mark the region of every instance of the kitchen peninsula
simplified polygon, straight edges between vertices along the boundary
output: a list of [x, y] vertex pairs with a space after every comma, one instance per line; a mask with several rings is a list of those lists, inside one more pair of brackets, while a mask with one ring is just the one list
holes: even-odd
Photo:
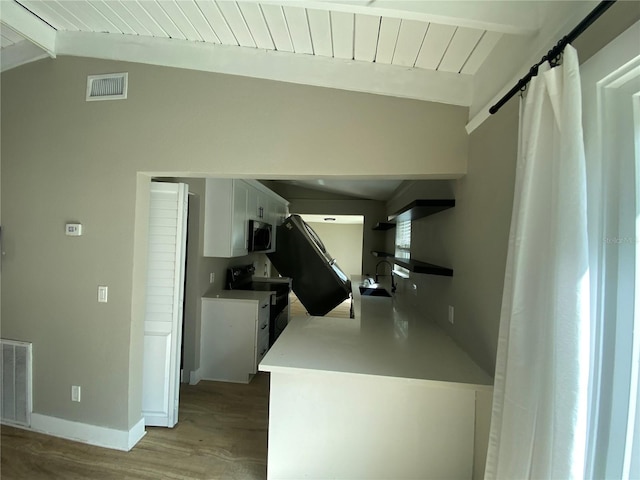
[[493, 379], [477, 365], [439, 326], [399, 305], [394, 297], [362, 296], [358, 287], [364, 278], [355, 275], [352, 279], [355, 318], [295, 317], [259, 365], [261, 370], [271, 372], [268, 469], [268, 479], [373, 479], [482, 478], [490, 418]]

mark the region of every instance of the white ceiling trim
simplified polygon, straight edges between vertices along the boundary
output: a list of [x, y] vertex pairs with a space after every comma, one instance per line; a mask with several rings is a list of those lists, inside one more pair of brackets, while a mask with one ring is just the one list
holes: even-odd
[[56, 54], [56, 30], [51, 27], [15, 2], [1, 1], [0, 21], [24, 37], [44, 50], [51, 57], [55, 58]]
[[443, 103], [461, 106], [470, 106], [472, 98], [472, 76], [470, 75], [403, 67], [350, 60], [223, 45], [216, 45], [172, 39], [154, 38], [116, 34], [103, 34], [61, 31], [57, 33], [56, 50], [58, 55], [80, 56], [214, 72], [324, 87]]
[[51, 57], [48, 53], [32, 43], [24, 39], [23, 41], [2, 49], [2, 53], [0, 56], [0, 72], [3, 72], [37, 60]]

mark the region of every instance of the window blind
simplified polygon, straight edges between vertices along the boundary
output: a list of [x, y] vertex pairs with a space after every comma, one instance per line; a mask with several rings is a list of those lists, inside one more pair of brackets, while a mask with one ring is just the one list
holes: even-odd
[[[401, 221], [396, 224], [395, 250], [394, 254], [397, 259], [409, 260], [411, 256], [410, 254], [411, 242], [411, 221]], [[409, 270], [402, 266], [395, 264], [394, 271], [405, 277], [409, 277]]]

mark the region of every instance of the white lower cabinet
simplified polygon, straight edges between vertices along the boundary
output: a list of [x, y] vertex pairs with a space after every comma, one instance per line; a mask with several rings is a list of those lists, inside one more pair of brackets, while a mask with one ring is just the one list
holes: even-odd
[[269, 349], [269, 314], [271, 299], [271, 292], [241, 291], [222, 291], [218, 297], [203, 297], [201, 317], [200, 378], [204, 379], [242, 383], [248, 383], [258, 370], [257, 366]]

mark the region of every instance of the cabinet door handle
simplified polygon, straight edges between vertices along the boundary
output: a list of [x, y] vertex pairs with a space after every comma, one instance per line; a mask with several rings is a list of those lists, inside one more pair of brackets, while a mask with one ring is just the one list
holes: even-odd
[[266, 329], [268, 325], [269, 324], [266, 324], [262, 326], [261, 329], [262, 330]]
[[261, 308], [263, 308], [263, 309], [268, 307], [270, 305], [268, 304], [264, 304], [266, 305], [262, 305]]
[[267, 351], [267, 348], [266, 348], [262, 350], [260, 354], [261, 357], [265, 355]]

